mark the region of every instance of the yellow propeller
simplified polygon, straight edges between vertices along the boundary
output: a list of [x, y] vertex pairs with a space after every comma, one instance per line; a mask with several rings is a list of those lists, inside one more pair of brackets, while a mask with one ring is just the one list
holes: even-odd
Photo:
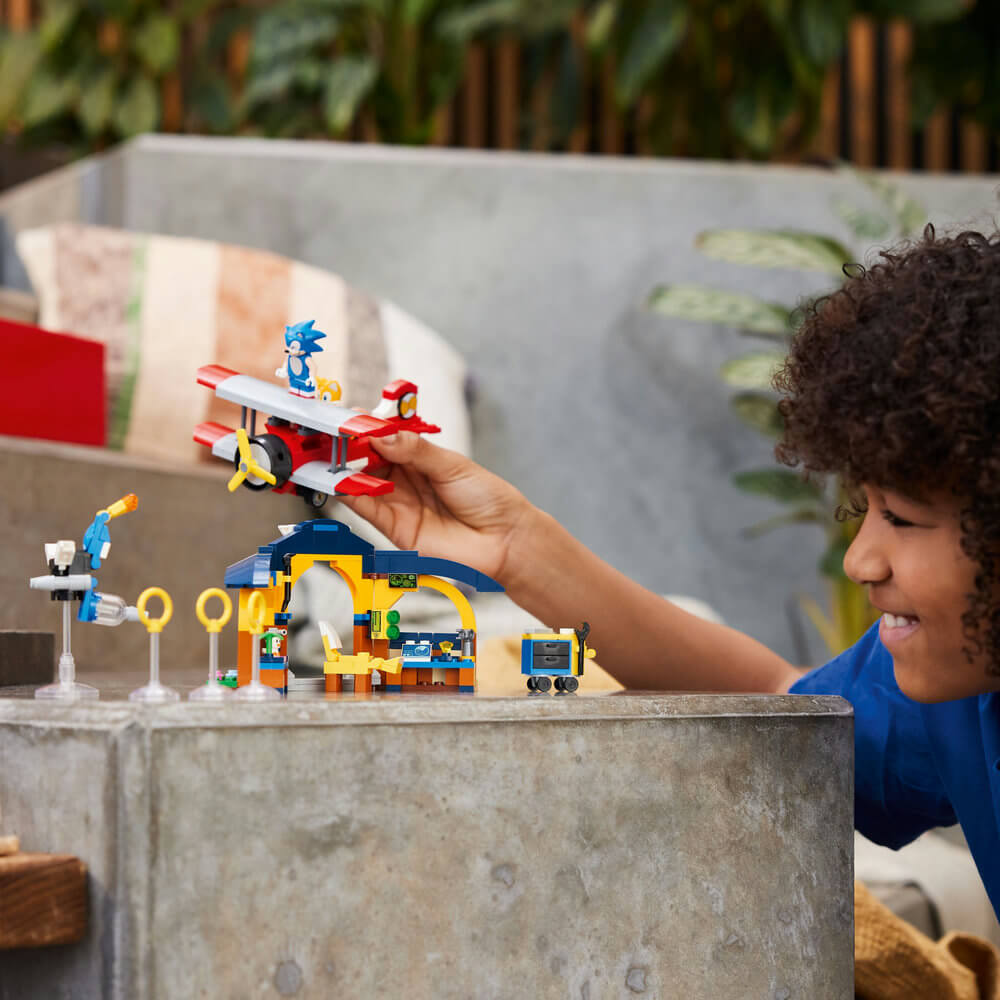
[[228, 483], [228, 490], [233, 493], [246, 479], [248, 475], [253, 474], [272, 486], [276, 485], [276, 477], [259, 465], [253, 457], [250, 446], [249, 438], [245, 429], [241, 428], [236, 431], [240, 462], [236, 472]]

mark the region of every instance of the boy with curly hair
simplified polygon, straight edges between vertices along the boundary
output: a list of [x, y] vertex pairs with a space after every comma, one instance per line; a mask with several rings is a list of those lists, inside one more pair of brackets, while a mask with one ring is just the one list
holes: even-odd
[[786, 430], [776, 452], [785, 464], [840, 476], [856, 499], [852, 513], [864, 518], [843, 562], [848, 576], [865, 586], [881, 618], [855, 645], [821, 668], [805, 673], [745, 634], [689, 615], [603, 562], [510, 485], [471, 461], [405, 432], [375, 441], [397, 489], [385, 498], [353, 498], [348, 505], [402, 547], [462, 561], [499, 580], [515, 602], [545, 622], [588, 621], [604, 667], [628, 688], [841, 694], [854, 705], [856, 720], [856, 827], [875, 842], [899, 848], [930, 827], [961, 823], [994, 908], [1000, 912], [1000, 663], [1000, 237], [970, 232], [941, 239], [929, 225], [920, 242], [884, 254], [867, 270], [858, 268], [841, 289], [811, 307], [776, 380]]

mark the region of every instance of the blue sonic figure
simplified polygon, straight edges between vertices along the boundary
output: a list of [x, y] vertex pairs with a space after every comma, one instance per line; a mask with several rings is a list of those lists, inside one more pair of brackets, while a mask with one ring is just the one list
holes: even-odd
[[310, 359], [313, 354], [323, 350], [318, 341], [327, 335], [314, 327], [314, 319], [303, 322], [285, 326], [285, 349], [286, 359], [283, 365], [276, 369], [275, 376], [288, 379], [288, 390], [291, 394], [305, 398], [315, 398], [317, 390], [317, 381], [313, 374]]

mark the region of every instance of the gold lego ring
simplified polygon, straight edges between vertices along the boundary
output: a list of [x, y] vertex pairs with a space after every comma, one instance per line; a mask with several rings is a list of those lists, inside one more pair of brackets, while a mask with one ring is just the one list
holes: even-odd
[[[232, 612], [232, 603], [228, 594], [220, 588], [208, 588], [199, 595], [196, 602], [196, 614], [199, 620], [209, 633], [219, 633], [230, 619]], [[204, 610], [207, 600], [212, 597], [218, 597], [223, 604], [223, 614], [217, 618], [209, 618]]]
[[[173, 611], [172, 601], [168, 593], [160, 587], [152, 587], [144, 590], [140, 595], [136, 606], [140, 620], [151, 634], [161, 632], [164, 626], [170, 621]], [[149, 600], [154, 597], [158, 597], [162, 602], [164, 607], [162, 615], [158, 618], [151, 618], [146, 611], [146, 606]]]
[[247, 605], [247, 626], [249, 631], [254, 634], [259, 634], [263, 632], [265, 627], [266, 608], [263, 596], [260, 591], [254, 591], [249, 597]]

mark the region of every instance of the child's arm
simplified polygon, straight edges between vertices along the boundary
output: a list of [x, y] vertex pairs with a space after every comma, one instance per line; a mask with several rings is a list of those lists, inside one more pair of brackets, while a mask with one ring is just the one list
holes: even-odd
[[396, 485], [394, 492], [380, 498], [339, 498], [401, 547], [467, 564], [501, 582], [513, 601], [552, 627], [588, 621], [592, 627], [588, 641], [599, 651], [599, 663], [628, 688], [639, 689], [783, 692], [799, 675], [799, 670], [744, 633], [694, 617], [635, 583], [593, 554], [551, 517], [529, 503], [513, 486], [457, 453], [442, 449], [414, 434], [402, 432], [395, 438], [373, 439], [372, 444], [392, 466], [385, 473]]
[[599, 664], [628, 688], [705, 691], [784, 692], [802, 673], [762, 644], [740, 631], [695, 617], [635, 582], [596, 556], [548, 515], [536, 510], [529, 558], [513, 562], [505, 586], [511, 599], [548, 624], [556, 625], [582, 618], [589, 622], [592, 630], [588, 640], [598, 651]]

